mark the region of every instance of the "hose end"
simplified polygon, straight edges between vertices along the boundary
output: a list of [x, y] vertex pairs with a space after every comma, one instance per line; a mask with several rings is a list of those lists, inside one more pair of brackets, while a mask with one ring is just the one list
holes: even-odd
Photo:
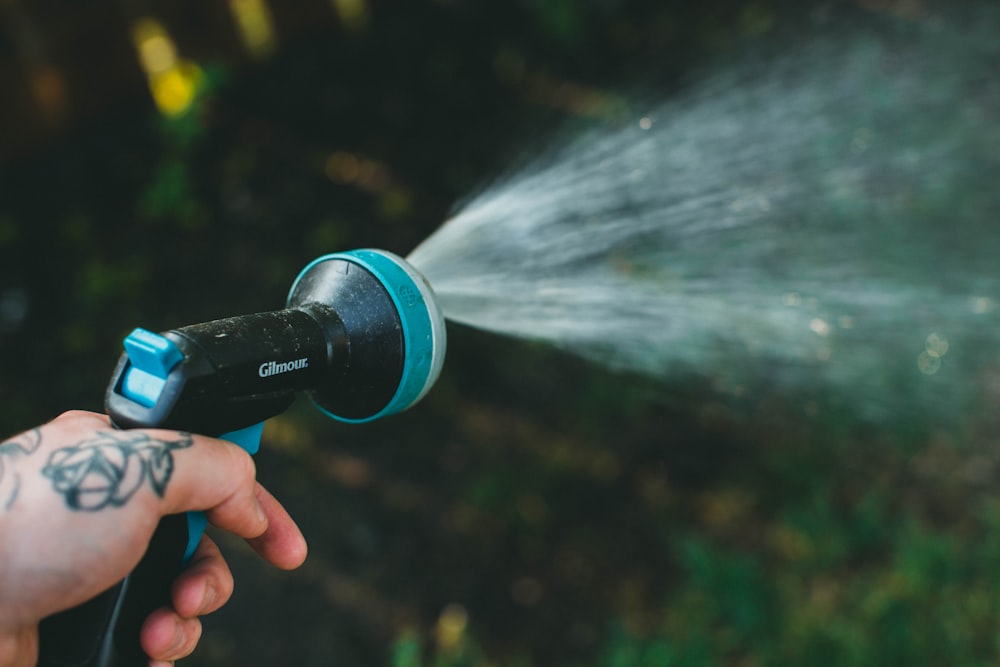
[[339, 346], [347, 355], [347, 373], [364, 371], [365, 376], [347, 384], [367, 384], [383, 390], [374, 392], [382, 398], [363, 405], [346, 405], [352, 401], [343, 396], [340, 387], [321, 388], [311, 393], [319, 408], [336, 419], [353, 423], [370, 421], [405, 410], [421, 400], [437, 380], [443, 365], [446, 349], [446, 325], [432, 288], [423, 275], [404, 259], [385, 250], [361, 249], [325, 255], [315, 260], [302, 271], [290, 290], [288, 304], [290, 308], [318, 301], [334, 309], [344, 323], [346, 342]]

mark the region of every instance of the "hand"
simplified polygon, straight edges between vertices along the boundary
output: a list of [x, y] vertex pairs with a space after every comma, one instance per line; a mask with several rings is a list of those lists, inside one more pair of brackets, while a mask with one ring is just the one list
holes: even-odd
[[[293, 569], [305, 561], [306, 542], [287, 512], [256, 480], [253, 459], [238, 446], [214, 438], [162, 430], [113, 430], [106, 416], [84, 412], [72, 412], [0, 444], [0, 667], [34, 665], [37, 658], [37, 625], [42, 618], [77, 605], [117, 583], [138, 564], [161, 516], [195, 510], [205, 510], [210, 523], [244, 538], [265, 559], [281, 569]], [[231, 574], [215, 543], [204, 537], [189, 566], [173, 583], [171, 608], [158, 609], [145, 621], [140, 642], [158, 667], [190, 654], [201, 635], [199, 616], [220, 608], [229, 598], [233, 585]]]

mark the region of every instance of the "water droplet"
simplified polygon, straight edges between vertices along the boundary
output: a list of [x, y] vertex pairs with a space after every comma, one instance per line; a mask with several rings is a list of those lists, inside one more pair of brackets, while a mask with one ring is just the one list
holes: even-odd
[[949, 346], [947, 339], [937, 333], [931, 333], [928, 337], [925, 343], [925, 348], [928, 355], [935, 357], [942, 357], [948, 352]]
[[933, 375], [938, 372], [941, 366], [941, 359], [939, 356], [935, 356], [924, 350], [918, 357], [917, 365], [920, 372], [926, 375]]
[[852, 152], [856, 155], [864, 154], [868, 149], [871, 137], [871, 131], [867, 128], [862, 127], [857, 130], [851, 143]]
[[829, 334], [831, 329], [830, 325], [824, 320], [820, 318], [815, 318], [811, 320], [809, 327], [815, 333], [820, 336], [825, 336]]
[[783, 300], [784, 304], [788, 306], [795, 307], [799, 306], [801, 304], [802, 300], [801, 296], [796, 292], [791, 292], [784, 295]]
[[993, 300], [987, 297], [974, 297], [972, 300], [972, 309], [975, 314], [986, 314], [993, 311], [995, 307]]

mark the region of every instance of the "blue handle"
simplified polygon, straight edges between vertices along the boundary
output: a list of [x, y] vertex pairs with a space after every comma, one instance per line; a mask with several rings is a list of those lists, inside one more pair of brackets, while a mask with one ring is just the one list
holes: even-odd
[[[221, 435], [220, 439], [230, 441], [246, 450], [251, 455], [256, 454], [259, 449], [264, 422]], [[203, 511], [187, 512], [188, 542], [184, 553], [183, 564], [188, 564], [199, 544], [207, 526], [207, 519]]]

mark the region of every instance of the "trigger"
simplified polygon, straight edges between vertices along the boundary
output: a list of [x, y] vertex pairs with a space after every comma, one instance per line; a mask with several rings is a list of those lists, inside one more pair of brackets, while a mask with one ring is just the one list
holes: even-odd
[[264, 421], [242, 429], [222, 434], [219, 438], [236, 444], [252, 455], [256, 454], [259, 449], [264, 423]]
[[[257, 453], [259, 449], [264, 423], [260, 422], [251, 426], [223, 434], [219, 438], [236, 444], [252, 455]], [[189, 562], [199, 544], [207, 526], [207, 518], [203, 512], [187, 512], [188, 541], [182, 561], [185, 565]]]

